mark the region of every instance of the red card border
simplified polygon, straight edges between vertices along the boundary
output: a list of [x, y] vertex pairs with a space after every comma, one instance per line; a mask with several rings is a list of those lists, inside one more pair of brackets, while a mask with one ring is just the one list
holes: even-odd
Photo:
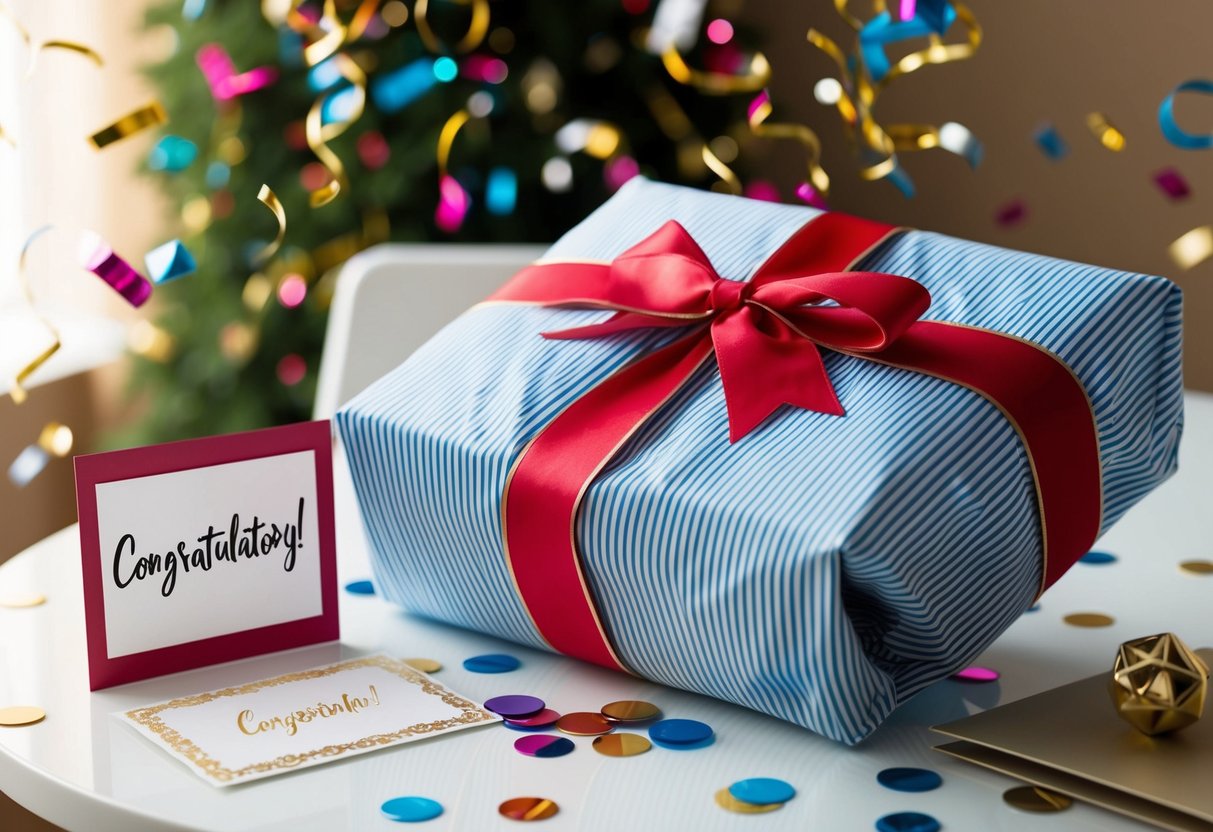
[[[118, 451], [76, 456], [74, 462], [84, 584], [84, 598], [90, 686], [94, 690], [247, 657], [339, 639], [332, 463], [331, 423], [321, 420], [241, 433], [181, 441]], [[313, 450], [315, 459], [322, 607], [321, 615], [174, 645], [115, 658], [108, 657], [95, 486], [99, 484], [300, 452]]]

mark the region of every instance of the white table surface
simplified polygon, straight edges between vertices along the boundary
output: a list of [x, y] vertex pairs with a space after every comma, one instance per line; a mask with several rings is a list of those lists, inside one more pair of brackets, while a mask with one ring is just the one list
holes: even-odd
[[[1142, 826], [1085, 804], [1056, 815], [1031, 815], [1009, 808], [1000, 796], [1014, 781], [932, 751], [943, 739], [926, 727], [1109, 669], [1119, 642], [1170, 629], [1194, 646], [1213, 645], [1213, 577], [1190, 576], [1176, 567], [1182, 559], [1213, 558], [1213, 396], [1189, 394], [1180, 473], [1127, 515], [1099, 544], [1120, 557], [1112, 566], [1078, 565], [1042, 598], [1040, 611], [1024, 615], [980, 660], [1004, 674], [996, 685], [966, 685], [943, 680], [908, 703], [868, 742], [850, 749], [751, 711], [479, 635], [411, 618], [378, 598], [341, 594], [342, 642], [238, 662], [90, 694], [87, 685], [79, 548], [75, 526], [49, 537], [0, 567], [0, 595], [40, 591], [49, 601], [38, 608], [0, 610], [0, 705], [37, 704], [49, 714], [39, 725], [0, 729], [0, 789], [35, 812], [71, 830], [369, 830], [401, 828], [379, 815], [382, 800], [413, 793], [442, 802], [446, 812], [422, 829], [501, 830], [518, 828], [495, 812], [500, 801], [525, 794], [555, 799], [561, 812], [537, 827], [544, 830], [706, 830], [757, 829], [870, 830], [886, 812], [927, 811], [948, 830], [1130, 830]], [[446, 666], [435, 676], [454, 690], [481, 700], [500, 693], [533, 693], [560, 711], [593, 710], [614, 699], [637, 698], [657, 702], [667, 715], [705, 720], [715, 728], [717, 741], [707, 749], [679, 753], [658, 748], [636, 758], [601, 757], [580, 737], [574, 754], [558, 759], [525, 758], [511, 748], [518, 734], [495, 724], [222, 790], [209, 785], [111, 715], [130, 707], [309, 667], [376, 650], [404, 657], [432, 657]], [[716, 790], [750, 776], [775, 776], [793, 783], [799, 795], [782, 809], [766, 815], [738, 816], [719, 809], [712, 798]], [[343, 582], [370, 574], [348, 475], [338, 455], [337, 511], [340, 577]], [[887, 790], [875, 783], [876, 772], [888, 766], [929, 766], [944, 775], [944, 786], [932, 792], [911, 795]], [[523, 660], [523, 668], [508, 675], [479, 675], [462, 670], [461, 659], [485, 652], [511, 652]], [[1063, 614], [1097, 610], [1117, 617], [1111, 628], [1079, 629], [1063, 624]]]

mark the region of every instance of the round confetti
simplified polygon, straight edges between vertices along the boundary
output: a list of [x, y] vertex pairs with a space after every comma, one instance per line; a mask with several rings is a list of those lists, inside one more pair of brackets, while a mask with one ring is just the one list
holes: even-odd
[[1063, 621], [1072, 626], [1090, 628], [1105, 627], [1114, 624], [1114, 618], [1105, 614], [1085, 612], [1086, 613], [1074, 613], [1064, 616]]
[[32, 594], [8, 596], [0, 598], [0, 607], [11, 608], [28, 608], [43, 605], [46, 601], [46, 597], [40, 594], [30, 593]]
[[970, 666], [952, 675], [951, 678], [957, 681], [975, 683], [983, 683], [996, 681], [1000, 678], [1000, 674], [995, 670], [991, 668], [976, 666]]
[[540, 730], [554, 726], [561, 717], [561, 713], [549, 708], [545, 708], [537, 713], [518, 719], [505, 719], [504, 723], [509, 727], [518, 730]]
[[292, 387], [301, 382], [306, 375], [307, 369], [306, 360], [295, 352], [282, 356], [276, 367], [276, 373], [280, 383], [287, 387]]
[[775, 778], [748, 778], [734, 783], [728, 788], [729, 792], [733, 797], [742, 802], [757, 805], [783, 804], [795, 797], [796, 791], [789, 783]]
[[545, 709], [545, 702], [537, 697], [526, 695], [504, 695], [491, 698], [484, 702], [484, 707], [493, 712], [505, 718], [518, 719], [529, 717], [537, 714]]
[[487, 654], [468, 658], [463, 661], [463, 668], [469, 671], [480, 673], [502, 673], [515, 670], [522, 665], [516, 657], [506, 654]]
[[524, 755], [543, 758], [564, 756], [575, 750], [574, 742], [566, 738], [544, 734], [521, 737], [514, 742], [514, 749]]
[[942, 828], [937, 820], [929, 815], [916, 812], [899, 812], [881, 817], [876, 821], [876, 829], [880, 832], [937, 832]]
[[1111, 564], [1117, 561], [1117, 557], [1113, 554], [1102, 551], [1091, 551], [1080, 557], [1080, 562], [1089, 565], [1104, 565]]
[[514, 820], [525, 821], [533, 821], [546, 819], [551, 817], [559, 811], [558, 805], [554, 802], [545, 798], [531, 797], [518, 797], [507, 800], [500, 804], [498, 808], [499, 814]]
[[345, 590], [351, 594], [360, 595], [375, 595], [374, 584], [369, 580], [356, 580], [350, 582], [345, 585]]
[[410, 823], [427, 821], [437, 817], [442, 814], [443, 808], [441, 804], [431, 799], [417, 796], [404, 796], [390, 799], [381, 804], [381, 811], [384, 816], [393, 821]]
[[753, 814], [770, 812], [782, 808], [783, 804], [778, 803], [763, 805], [751, 804], [740, 801], [733, 797], [728, 788], [723, 788], [715, 793], [716, 804], [729, 811], [742, 814]]
[[573, 712], [562, 716], [556, 723], [556, 728], [564, 733], [576, 736], [593, 736], [606, 734], [612, 731], [613, 727], [609, 721], [600, 714], [588, 712]]
[[629, 757], [645, 753], [651, 749], [652, 743], [642, 735], [631, 733], [615, 733], [596, 737], [592, 744], [595, 751], [606, 756], [617, 757]]
[[1058, 812], [1069, 808], [1072, 804], [1072, 799], [1062, 794], [1041, 787], [1023, 786], [1007, 790], [1003, 795], [1004, 801], [1015, 808], [1025, 811], [1043, 813]]
[[908, 767], [886, 768], [878, 773], [877, 780], [883, 786], [892, 790], [904, 792], [924, 792], [936, 789], [942, 784], [942, 778], [937, 772], [927, 769]]
[[700, 743], [712, 738], [714, 732], [710, 726], [702, 722], [686, 719], [665, 719], [656, 723], [649, 728], [649, 736], [655, 741], [663, 745], [690, 745]]
[[404, 660], [404, 663], [421, 672], [429, 674], [442, 670], [443, 665], [435, 660], [427, 658], [412, 658]]
[[623, 700], [610, 703], [602, 707], [601, 712], [604, 716], [613, 721], [626, 723], [643, 722], [659, 717], [661, 712], [657, 706], [649, 702], [638, 700]]
[[18, 726], [29, 725], [39, 722], [45, 718], [45, 711], [35, 706], [12, 706], [10, 707], [0, 708], [0, 726]]
[[1181, 570], [1190, 574], [1201, 575], [1206, 575], [1213, 574], [1213, 561], [1205, 560], [1188, 560], [1180, 563], [1179, 566]]

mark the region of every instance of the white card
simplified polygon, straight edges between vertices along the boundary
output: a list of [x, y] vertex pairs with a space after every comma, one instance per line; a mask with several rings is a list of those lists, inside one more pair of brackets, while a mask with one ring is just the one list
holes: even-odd
[[397, 659], [376, 655], [133, 709], [118, 715], [150, 740], [187, 765], [196, 774], [216, 786], [232, 785], [500, 720], [496, 716]]

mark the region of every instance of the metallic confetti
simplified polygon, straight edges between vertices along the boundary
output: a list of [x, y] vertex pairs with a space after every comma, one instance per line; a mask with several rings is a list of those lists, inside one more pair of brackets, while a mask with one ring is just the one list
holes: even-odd
[[410, 658], [404, 660], [404, 663], [417, 670], [424, 673], [430, 674], [443, 670], [443, 665], [434, 659], [424, 658]]
[[86, 238], [81, 251], [83, 267], [98, 276], [132, 306], [137, 308], [147, 301], [152, 292], [152, 284], [140, 274], [126, 261], [117, 255], [109, 245], [93, 234]]
[[46, 225], [32, 232], [25, 240], [18, 256], [17, 277], [25, 299], [39, 321], [51, 336], [51, 342], [40, 351], [18, 371], [10, 387], [10, 396], [13, 403], [20, 406], [27, 398], [27, 393], [23, 385], [30, 376], [59, 350], [61, 345], [60, 335], [57, 328], [45, 317], [38, 313], [27, 270], [27, 259], [29, 251], [34, 242], [51, 230], [52, 226]]
[[148, 252], [145, 256], [145, 264], [152, 282], [158, 285], [196, 272], [197, 265], [193, 257], [180, 240], [172, 240]]
[[1183, 269], [1189, 269], [1201, 263], [1213, 255], [1213, 227], [1206, 225], [1191, 229], [1171, 243], [1168, 249], [1169, 254], [1176, 265]]
[[515, 820], [524, 821], [533, 821], [546, 819], [551, 817], [559, 811], [558, 805], [549, 799], [536, 797], [516, 797], [502, 802], [498, 808], [498, 812], [505, 817]]
[[714, 735], [711, 726], [699, 721], [686, 719], [666, 719], [653, 724], [649, 729], [649, 735], [651, 739], [665, 745], [685, 745], [694, 744], [708, 740]]
[[35, 42], [30, 34], [19, 20], [4, 4], [0, 3], [0, 18], [7, 20], [28, 48], [29, 52], [29, 62], [25, 73], [27, 78], [34, 74], [39, 55], [44, 51], [53, 50], [63, 50], [73, 52], [86, 58], [99, 67], [104, 66], [104, 61], [98, 53], [89, 47], [78, 42], [55, 39], [44, 40]]
[[750, 778], [738, 781], [729, 786], [729, 792], [735, 799], [749, 804], [760, 805], [783, 804], [795, 797], [796, 793], [795, 788], [785, 781], [774, 778], [759, 777], [761, 778]]
[[767, 813], [782, 808], [783, 804], [779, 803], [764, 805], [751, 804], [740, 801], [733, 797], [728, 788], [722, 788], [715, 793], [715, 801], [720, 807], [732, 812], [743, 814], [754, 814]]
[[671, 45], [662, 52], [662, 61], [669, 75], [680, 83], [691, 86], [704, 93], [715, 95], [728, 95], [749, 92], [756, 92], [766, 87], [771, 77], [771, 67], [766, 57], [760, 52], [754, 53], [747, 61], [746, 65], [738, 73], [724, 73], [693, 69], [686, 62], [677, 46]]
[[381, 813], [391, 821], [412, 823], [427, 821], [440, 816], [443, 812], [443, 806], [438, 802], [428, 798], [415, 796], [403, 796], [387, 800], [380, 807]]
[[470, 18], [466, 32], [452, 47], [444, 43], [436, 36], [428, 20], [428, 0], [416, 0], [413, 11], [418, 33], [429, 52], [437, 54], [446, 54], [450, 52], [467, 53], [476, 49], [484, 39], [488, 31], [490, 23], [490, 10], [488, 0], [468, 0], [472, 8]]
[[995, 213], [995, 222], [999, 225], [1005, 227], [1012, 227], [1020, 224], [1026, 219], [1028, 212], [1027, 205], [1023, 200], [1015, 199], [1001, 205]]
[[521, 665], [521, 661], [512, 655], [504, 654], [486, 654], [465, 659], [462, 663], [465, 670], [480, 673], [499, 673], [508, 672], [518, 669]]
[[934, 790], [942, 784], [942, 778], [937, 772], [928, 769], [908, 767], [894, 767], [881, 770], [876, 777], [879, 784], [894, 791], [909, 792], [924, 792]]
[[1072, 804], [1072, 799], [1067, 796], [1042, 787], [1022, 786], [1006, 790], [1003, 795], [1004, 801], [1015, 808], [1025, 811], [1044, 813], [1059, 812], [1069, 808]]
[[287, 221], [285, 209], [272, 189], [264, 183], [260, 188], [257, 199], [274, 214], [278, 227], [275, 239], [266, 245], [251, 258], [254, 264], [265, 264], [278, 251], [284, 241], [287, 227]]
[[1158, 116], [1160, 127], [1165, 138], [1176, 147], [1189, 150], [1199, 150], [1213, 147], [1213, 134], [1194, 134], [1181, 129], [1175, 120], [1174, 107], [1174, 99], [1179, 93], [1190, 92], [1206, 95], [1213, 95], [1213, 81], [1205, 79], [1194, 79], [1182, 83], [1173, 89], [1163, 100], [1160, 106]]
[[345, 589], [348, 593], [358, 595], [374, 595], [375, 591], [373, 583], [369, 580], [356, 580], [348, 582], [345, 586]]
[[1116, 562], [1117, 558], [1114, 554], [1103, 551], [1092, 550], [1085, 554], [1079, 559], [1081, 563], [1089, 565], [1108, 565]]
[[92, 135], [89, 139], [96, 149], [101, 149], [146, 129], [166, 123], [168, 119], [167, 115], [160, 102], [152, 102], [125, 115]]
[[1038, 127], [1033, 136], [1034, 141], [1044, 154], [1049, 158], [1056, 161], [1067, 155], [1069, 151], [1068, 145], [1051, 123], [1045, 123]]
[[950, 678], [957, 681], [975, 683], [985, 683], [997, 681], [1001, 675], [997, 671], [991, 668], [976, 666], [970, 666], [952, 675]]
[[[344, 165], [338, 156], [328, 147], [328, 143], [341, 135], [362, 116], [365, 105], [367, 77], [361, 67], [351, 58], [344, 54], [338, 54], [333, 59], [344, 78], [350, 83], [351, 87], [319, 97], [310, 108], [305, 121], [305, 133], [308, 146], [332, 176], [332, 181], [323, 187], [310, 193], [309, 200], [313, 208], [328, 204], [344, 190], [348, 190], [349, 184]], [[351, 99], [342, 117], [330, 123], [325, 123], [323, 116], [326, 105], [332, 97], [344, 94]]]
[[1119, 129], [1114, 126], [1109, 122], [1104, 114], [1097, 112], [1087, 114], [1086, 120], [1087, 126], [1095, 137], [1104, 147], [1115, 152], [1123, 151], [1125, 144], [1125, 138]]
[[535, 716], [545, 709], [545, 702], [537, 697], [528, 695], [514, 694], [497, 696], [489, 699], [483, 703], [485, 708], [505, 718], [516, 720]]
[[148, 167], [152, 170], [171, 172], [179, 172], [189, 167], [197, 157], [198, 149], [195, 143], [182, 137], [174, 135], [166, 135], [159, 140], [148, 155]]
[[574, 742], [564, 737], [543, 734], [519, 737], [514, 743], [514, 749], [523, 755], [543, 758], [564, 756], [575, 750]]
[[644, 722], [658, 718], [661, 714], [660, 708], [652, 703], [640, 700], [621, 700], [606, 704], [601, 708], [601, 713], [610, 720], [623, 723], [633, 723]]
[[46, 715], [44, 710], [35, 706], [11, 706], [9, 707], [0, 707], [0, 726], [18, 726], [31, 725], [42, 721]]
[[229, 102], [238, 97], [258, 90], [275, 83], [278, 78], [278, 70], [271, 66], [264, 66], [238, 74], [233, 63], [225, 48], [221, 44], [209, 43], [200, 47], [196, 54], [196, 62], [205, 77], [213, 97], [218, 102]]
[[517, 730], [543, 730], [554, 726], [561, 716], [559, 712], [549, 708], [545, 708], [536, 713], [522, 718], [507, 718], [503, 721], [507, 727]]
[[1185, 177], [1176, 169], [1172, 167], [1157, 170], [1153, 175], [1153, 179], [1160, 190], [1172, 201], [1177, 201], [1185, 199], [1191, 194], [1191, 189]]
[[1072, 613], [1064, 616], [1063, 621], [1071, 626], [1087, 628], [1096, 628], [1110, 626], [1115, 623], [1115, 619], [1108, 615], [1100, 613], [1086, 612], [1080, 613]]
[[561, 732], [575, 736], [594, 736], [606, 734], [612, 731], [614, 726], [601, 714], [588, 712], [573, 712], [562, 715], [556, 723], [556, 728]]
[[1213, 561], [1207, 560], [1188, 560], [1180, 563], [1179, 568], [1186, 573], [1196, 575], [1208, 575], [1213, 574]]
[[875, 826], [877, 832], [939, 832], [941, 825], [936, 819], [929, 815], [917, 812], [898, 812], [881, 817], [877, 820]]
[[0, 596], [0, 608], [18, 609], [31, 608], [45, 604], [47, 599], [44, 595], [36, 593], [26, 593], [28, 594]]
[[613, 734], [599, 736], [594, 739], [592, 745], [595, 751], [606, 756], [615, 757], [630, 757], [645, 753], [651, 749], [652, 745], [651, 741], [642, 735], [631, 733], [611, 733]]

